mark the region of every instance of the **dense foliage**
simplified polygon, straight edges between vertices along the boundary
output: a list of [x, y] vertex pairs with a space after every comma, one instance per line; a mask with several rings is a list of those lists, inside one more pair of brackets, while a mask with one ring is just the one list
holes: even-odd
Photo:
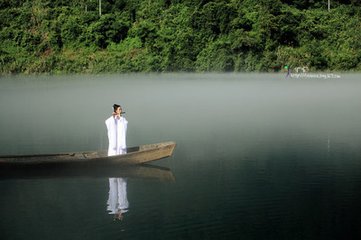
[[305, 66], [312, 70], [361, 70], [361, 0], [331, 0], [331, 10], [328, 11], [327, 0], [147, 0], [0, 0], [0, 73], [77, 73], [165, 71], [279, 71], [285, 64], [292, 67]]

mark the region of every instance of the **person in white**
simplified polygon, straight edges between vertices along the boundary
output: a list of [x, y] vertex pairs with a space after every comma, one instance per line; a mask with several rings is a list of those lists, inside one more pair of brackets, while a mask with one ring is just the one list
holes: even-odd
[[126, 153], [126, 137], [127, 127], [128, 121], [121, 115], [122, 113], [122, 109], [120, 105], [114, 103], [113, 107], [114, 111], [111, 117], [108, 118], [105, 122], [107, 129], [108, 138], [109, 142], [108, 151], [108, 156], [111, 156]]
[[[120, 105], [114, 103], [113, 107], [114, 111], [111, 117], [106, 120], [105, 123], [106, 124], [109, 143], [108, 152], [108, 156], [112, 156], [126, 153], [126, 134], [128, 121], [122, 116], [122, 109]], [[109, 214], [114, 214], [114, 220], [123, 220], [123, 213], [128, 212], [129, 203], [127, 197], [127, 179], [123, 178], [109, 178], [109, 195], [107, 203], [107, 209], [109, 212]]]

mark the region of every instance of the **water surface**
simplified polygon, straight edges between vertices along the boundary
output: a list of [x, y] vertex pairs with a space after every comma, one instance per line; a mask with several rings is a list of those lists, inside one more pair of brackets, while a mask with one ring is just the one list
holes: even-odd
[[359, 74], [341, 74], [339, 79], [287, 78], [282, 74], [132, 74], [128, 75], [32, 76], [4, 77], [0, 79], [0, 155], [49, 153], [104, 149], [108, 148], [104, 120], [109, 116], [113, 103], [121, 103], [129, 121], [127, 142], [129, 146], [172, 140], [178, 143], [173, 156], [152, 164], [171, 169], [175, 182], [126, 175], [129, 208], [122, 221], [115, 221], [107, 211], [109, 179], [107, 172], [84, 174], [81, 169], [73, 169], [72, 174], [65, 174], [64, 170], [53, 172], [44, 170], [46, 174], [34, 174], [30, 177], [2, 175], [0, 182], [0, 239], [7, 239], [346, 239], [359, 239], [361, 218], [361, 152], [360, 148], [361, 138], [361, 83]]

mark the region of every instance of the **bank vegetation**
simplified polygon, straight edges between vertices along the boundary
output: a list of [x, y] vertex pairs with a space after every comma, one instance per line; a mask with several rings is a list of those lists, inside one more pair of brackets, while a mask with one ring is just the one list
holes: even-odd
[[354, 0], [330, 0], [332, 8], [328, 9], [328, 0], [170, 0], [9, 0], [0, 2], [0, 74], [22, 73], [26, 74], [39, 73], [94, 73], [117, 72], [171, 72], [180, 71], [201, 72], [205, 71], [228, 72], [259, 71], [281, 71], [286, 64], [291, 67], [306, 67], [313, 71], [361, 71], [361, 2]]

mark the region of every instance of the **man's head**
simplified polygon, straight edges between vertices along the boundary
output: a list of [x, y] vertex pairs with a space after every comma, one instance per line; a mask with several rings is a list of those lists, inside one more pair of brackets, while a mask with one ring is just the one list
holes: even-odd
[[122, 111], [122, 109], [120, 105], [116, 104], [113, 105], [114, 113], [117, 113], [115, 114], [120, 115]]

